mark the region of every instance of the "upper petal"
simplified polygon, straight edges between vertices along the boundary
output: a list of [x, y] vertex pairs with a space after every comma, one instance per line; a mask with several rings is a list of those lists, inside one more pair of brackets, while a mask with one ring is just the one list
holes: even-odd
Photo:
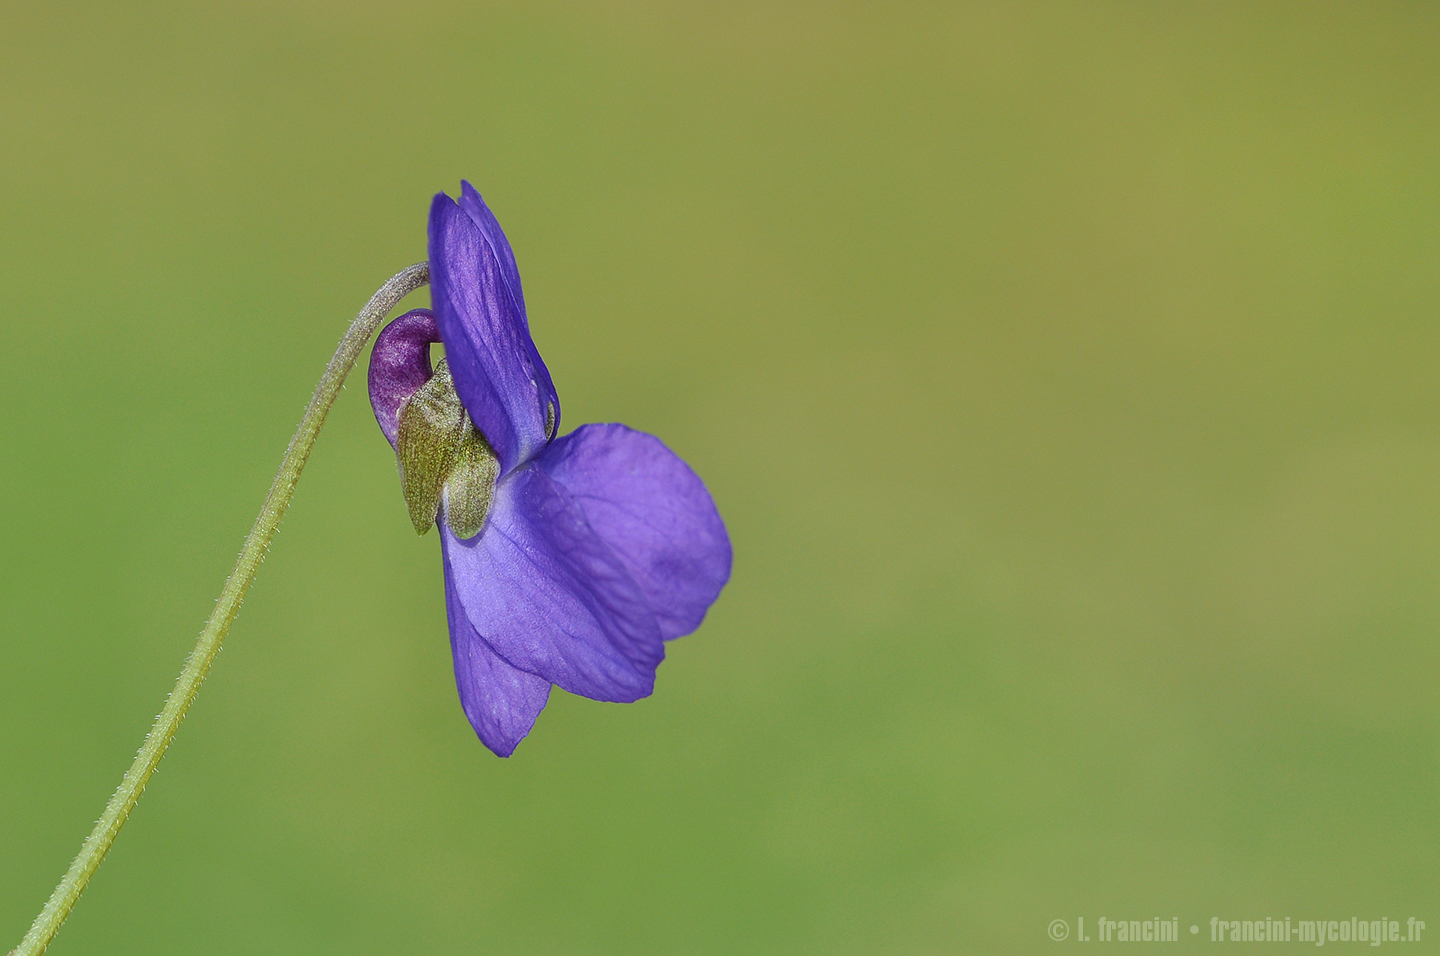
[[572, 693], [600, 700], [627, 702], [649, 695], [664, 648], [660, 627], [642, 590], [621, 558], [599, 537], [570, 493], [533, 463], [501, 480], [484, 531], [470, 540], [461, 540], [441, 521], [442, 545], [457, 597], [474, 629], [512, 666], [538, 675]]
[[[511, 247], [497, 220], [480, 195], [468, 181], [462, 180], [459, 204], [480, 230], [499, 264], [506, 288], [510, 293], [522, 325], [528, 333], [528, 317], [518, 270]], [[550, 422], [549, 436], [558, 434], [561, 413], [559, 400], [548, 370], [535, 347], [532, 339], [527, 339], [528, 349], [538, 377], [538, 383], [542, 397], [553, 403], [554, 419]]]
[[445, 565], [446, 602], [457, 686], [463, 710], [483, 743], [500, 757], [508, 757], [527, 734], [547, 702], [551, 685], [541, 677], [515, 668], [493, 651], [471, 624], [457, 596], [448, 560]]
[[[429, 226], [429, 251], [433, 308], [457, 391], [471, 417], [499, 456], [504, 473], [540, 454], [558, 424], [559, 405], [550, 376], [533, 343], [524, 314], [518, 276], [509, 246], [491, 215], [486, 229], [449, 197], [441, 193], [433, 200]], [[472, 202], [484, 208], [477, 193]]]
[[511, 297], [521, 322], [528, 329], [528, 320], [518, 270], [511, 246], [493, 213], [484, 202], [477, 190], [466, 180], [462, 180], [458, 205], [468, 215], [478, 228], [500, 267], [505, 286]]
[[590, 424], [554, 442], [536, 463], [571, 493], [582, 508], [591, 527], [620, 556], [647, 597], [666, 640], [686, 634], [697, 628], [731, 574], [731, 547], [725, 527], [704, 484], [688, 465], [654, 436], [617, 424]]

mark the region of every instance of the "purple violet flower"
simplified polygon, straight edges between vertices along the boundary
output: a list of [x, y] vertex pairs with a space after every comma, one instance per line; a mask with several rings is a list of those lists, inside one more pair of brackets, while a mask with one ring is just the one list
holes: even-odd
[[[591, 424], [558, 438], [560, 404], [551, 377], [531, 338], [515, 259], [499, 224], [472, 185], [463, 181], [459, 203], [442, 193], [433, 199], [428, 230], [433, 310], [416, 310], [399, 317], [382, 331], [372, 351], [368, 385], [377, 421], [398, 455], [405, 497], [418, 532], [439, 523], [451, 644], [461, 705], [484, 745], [507, 757], [530, 730], [554, 686], [600, 701], [631, 702], [650, 695], [666, 641], [695, 631], [729, 577], [732, 553], [724, 524], [700, 478], [656, 438], [620, 424]], [[432, 369], [428, 348], [442, 341], [447, 357]]]

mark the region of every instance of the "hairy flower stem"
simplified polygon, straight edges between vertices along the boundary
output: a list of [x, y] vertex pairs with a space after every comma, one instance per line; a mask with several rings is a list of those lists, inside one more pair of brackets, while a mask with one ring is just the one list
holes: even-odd
[[370, 338], [400, 299], [429, 282], [428, 263], [418, 263], [393, 276], [372, 297], [351, 324], [321, 378], [299, 426], [286, 451], [282, 464], [214, 609], [163, 708], [129, 770], [59, 885], [12, 956], [38, 956], [46, 949], [110, 847], [173, 738], [209, 670], [291, 500], [296, 485], [326, 417], [343, 384]]

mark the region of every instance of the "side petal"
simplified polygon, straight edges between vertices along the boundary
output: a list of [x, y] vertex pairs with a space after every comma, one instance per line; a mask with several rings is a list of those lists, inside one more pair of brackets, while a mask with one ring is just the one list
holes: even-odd
[[584, 512], [568, 491], [532, 463], [500, 481], [484, 530], [474, 538], [460, 541], [442, 520], [442, 545], [457, 597], [472, 625], [507, 662], [576, 694], [598, 700], [630, 703], [652, 693], [656, 668], [665, 655], [660, 628], [641, 589], [619, 557], [590, 527]]
[[471, 217], [444, 193], [433, 200], [429, 226], [429, 251], [433, 307], [458, 394], [474, 422], [498, 454], [505, 473], [536, 456], [545, 447], [559, 414], [549, 375], [535, 348], [525, 321], [508, 290], [502, 267], [489, 241]]
[[642, 589], [667, 640], [695, 631], [730, 576], [732, 552], [727, 532], [712, 499], [700, 478], [656, 437], [618, 424], [589, 424], [553, 442], [536, 464], [567, 489], [581, 506], [591, 527], [618, 554]]
[[500, 757], [509, 757], [529, 731], [548, 700], [551, 684], [544, 679], [513, 667], [493, 651], [469, 621], [457, 597], [448, 560], [445, 567], [446, 601], [456, 681], [463, 710], [482, 742]]

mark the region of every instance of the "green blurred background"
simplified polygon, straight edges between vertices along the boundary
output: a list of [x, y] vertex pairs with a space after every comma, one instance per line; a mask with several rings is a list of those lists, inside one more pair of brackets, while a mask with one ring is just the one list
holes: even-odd
[[495, 208], [516, 249], [536, 338], [563, 396], [566, 428], [615, 419], [658, 434], [707, 480], [734, 538], [734, 578], [698, 633], [672, 644], [653, 699], [619, 707], [556, 694], [530, 737], [508, 762], [485, 752], [460, 714], [451, 672], [436, 538], [416, 539], [359, 378], [340, 399], [284, 527], [193, 713], [54, 953], [1052, 953], [1051, 919], [1179, 917], [1184, 947], [1208, 941], [1208, 918], [1426, 918], [1440, 939], [1440, 642], [1440, 13], [1432, 3], [1398, 3], [507, 5], [252, 2], [140, 7], [7, 1], [0, 8], [0, 284], [6, 290], [0, 372], [0, 944], [18, 942], [127, 766], [209, 610], [322, 366], [349, 318], [386, 276], [424, 256], [428, 199], [469, 177]]

